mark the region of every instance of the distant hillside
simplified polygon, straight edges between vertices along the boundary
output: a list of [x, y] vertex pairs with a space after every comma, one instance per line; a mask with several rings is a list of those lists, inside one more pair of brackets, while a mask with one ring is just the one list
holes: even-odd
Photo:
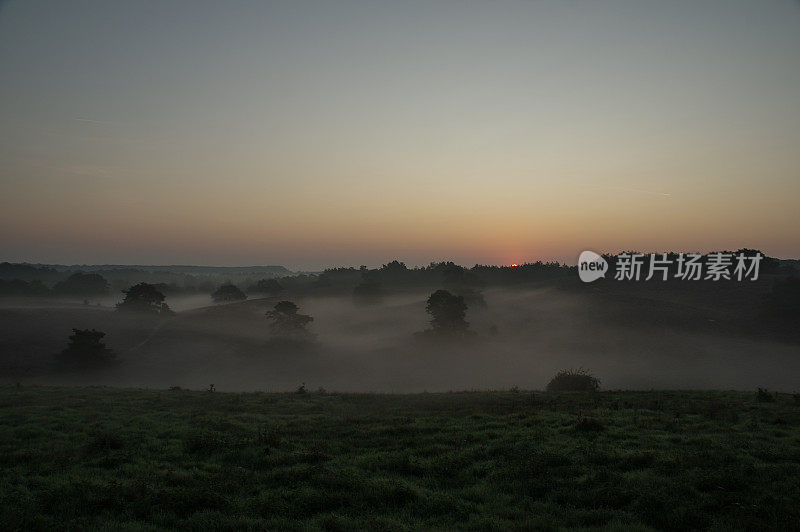
[[65, 265], [27, 264], [23, 265], [41, 269], [45, 268], [60, 271], [80, 271], [89, 272], [102, 271], [125, 270], [156, 272], [168, 272], [180, 274], [198, 275], [245, 276], [262, 275], [270, 277], [277, 277], [289, 275], [293, 275], [293, 272], [282, 266], [275, 265], [259, 266], [232, 267], [178, 265], [116, 265], [112, 264], [98, 265]]
[[779, 263], [783, 267], [788, 271], [794, 271], [795, 273], [800, 272], [800, 260], [796, 259], [778, 259]]
[[[163, 289], [173, 293], [182, 292], [196, 292], [209, 293], [225, 282], [232, 282], [246, 287], [262, 279], [277, 278], [293, 276], [293, 272], [282, 266], [223, 267], [174, 265], [165, 266], [143, 265], [65, 265], [31, 264], [27, 263], [15, 264], [5, 262], [0, 264], [0, 281], [21, 283], [38, 282], [45, 284], [45, 290], [66, 279], [76, 272], [90, 272], [100, 275], [108, 281], [114, 294], [138, 282], [167, 285]], [[17, 293], [21, 294], [42, 292], [39, 287], [37, 292], [23, 286]]]

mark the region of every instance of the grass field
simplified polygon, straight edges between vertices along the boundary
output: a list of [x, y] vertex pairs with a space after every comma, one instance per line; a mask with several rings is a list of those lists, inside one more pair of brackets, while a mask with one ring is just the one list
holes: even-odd
[[780, 395], [775, 402], [758, 402], [753, 392], [600, 392], [596, 393], [486, 392], [400, 395], [301, 393], [282, 394], [139, 390], [98, 388], [5, 387], [0, 388], [0, 528], [5, 529], [324, 529], [328, 530], [401, 529], [538, 529], [606, 527], [620, 529], [794, 529], [800, 524], [800, 404], [790, 395]]

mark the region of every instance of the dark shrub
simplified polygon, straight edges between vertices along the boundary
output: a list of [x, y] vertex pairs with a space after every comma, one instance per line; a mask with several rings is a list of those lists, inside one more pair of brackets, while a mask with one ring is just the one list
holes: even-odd
[[64, 365], [80, 367], [95, 367], [104, 365], [113, 361], [115, 356], [112, 350], [106, 347], [102, 339], [106, 333], [94, 330], [85, 330], [73, 329], [73, 334], [69, 336], [69, 342], [67, 348], [60, 353], [57, 358]]
[[775, 397], [765, 389], [759, 387], [757, 390], [756, 397], [758, 402], [775, 402]]
[[546, 390], [549, 391], [595, 391], [599, 389], [600, 380], [584, 369], [581, 368], [577, 370], [562, 370], [553, 377], [547, 385]]

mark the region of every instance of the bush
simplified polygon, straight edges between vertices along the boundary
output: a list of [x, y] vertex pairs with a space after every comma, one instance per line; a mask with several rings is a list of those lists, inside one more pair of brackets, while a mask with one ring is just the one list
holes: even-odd
[[94, 330], [81, 330], [72, 328], [73, 333], [69, 338], [68, 346], [57, 357], [59, 362], [64, 365], [89, 368], [104, 365], [113, 361], [115, 356], [112, 350], [108, 348], [102, 340], [105, 335], [103, 332]]
[[581, 368], [577, 370], [563, 370], [556, 374], [547, 385], [546, 390], [549, 391], [595, 391], [599, 390], [600, 380], [584, 369]]
[[757, 390], [756, 397], [758, 402], [775, 402], [775, 397], [767, 390], [759, 387]]

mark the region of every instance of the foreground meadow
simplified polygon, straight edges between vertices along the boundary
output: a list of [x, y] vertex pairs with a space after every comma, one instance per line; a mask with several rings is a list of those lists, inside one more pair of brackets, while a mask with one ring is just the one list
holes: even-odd
[[0, 528], [5, 529], [320, 529], [333, 530], [597, 528], [638, 529], [794, 529], [800, 521], [800, 402], [790, 395], [781, 395], [773, 402], [758, 401], [754, 392], [631, 392], [553, 393], [514, 391], [398, 395], [309, 392], [276, 394], [22, 386], [0, 388]]

